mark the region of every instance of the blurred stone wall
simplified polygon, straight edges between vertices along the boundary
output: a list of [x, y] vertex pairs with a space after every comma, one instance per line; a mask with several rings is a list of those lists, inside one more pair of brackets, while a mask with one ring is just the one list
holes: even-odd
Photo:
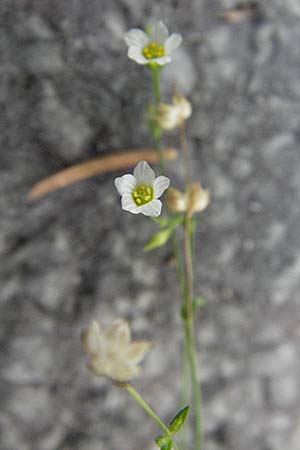
[[[163, 18], [171, 30], [182, 33], [185, 41], [163, 74], [164, 93], [169, 94], [173, 82], [192, 100], [194, 115], [188, 123], [195, 173], [211, 191], [213, 201], [196, 235], [196, 292], [207, 299], [197, 319], [200, 371], [203, 390], [206, 450], [299, 450], [300, 435], [299, 290], [300, 259], [299, 156], [300, 120], [300, 8], [298, 0], [262, 2], [262, 16], [232, 24], [218, 19], [217, 12], [234, 6], [234, 1], [194, 0], [1, 0], [0, 7], [0, 324], [0, 450], [151, 450], [157, 430], [124, 393], [104, 379], [95, 379], [87, 372], [79, 341], [80, 331], [93, 317], [108, 323], [115, 315], [130, 319], [135, 337], [154, 339], [156, 346], [144, 364], [144, 376], [134, 384], [166, 421], [172, 416], [178, 405], [180, 327], [179, 298], [173, 267], [166, 264], [167, 248], [145, 254], [141, 249], [154, 227], [148, 220], [122, 211], [113, 183], [115, 173], [86, 180], [30, 203], [25, 196], [35, 182], [75, 163], [120, 149], [151, 145], [145, 125], [141, 124], [145, 103], [150, 97], [150, 79], [145, 69], [128, 60], [122, 34], [132, 26], [145, 26], [149, 20]], [[184, 181], [180, 161], [167, 165], [174, 186], [180, 187]]]

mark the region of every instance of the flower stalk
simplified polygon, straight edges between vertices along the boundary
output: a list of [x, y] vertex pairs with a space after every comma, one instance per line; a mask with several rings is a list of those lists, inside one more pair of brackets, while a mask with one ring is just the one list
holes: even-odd
[[185, 220], [185, 251], [186, 273], [186, 290], [185, 307], [186, 315], [183, 315], [185, 333], [186, 347], [190, 370], [193, 402], [195, 422], [195, 450], [202, 450], [202, 430], [201, 403], [202, 403], [200, 387], [198, 379], [198, 373], [196, 351], [195, 329], [194, 324], [193, 290], [193, 266], [191, 244], [191, 215], [187, 212]]

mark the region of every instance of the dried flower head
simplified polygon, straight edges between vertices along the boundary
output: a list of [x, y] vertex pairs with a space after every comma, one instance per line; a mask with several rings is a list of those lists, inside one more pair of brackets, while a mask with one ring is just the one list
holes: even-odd
[[172, 100], [172, 104], [162, 103], [159, 104], [154, 113], [154, 119], [161, 128], [165, 130], [171, 130], [181, 125], [184, 121], [190, 117], [192, 112], [192, 108], [190, 102], [179, 92], [175, 90]]
[[160, 176], [156, 178], [154, 172], [146, 161], [140, 161], [134, 169], [133, 175], [129, 174], [124, 175], [115, 179], [115, 185], [119, 193], [122, 197], [121, 201], [123, 209], [132, 213], [135, 214], [141, 213], [147, 216], [159, 216], [161, 212], [162, 204], [158, 199], [169, 186], [170, 180], [164, 176]]
[[82, 333], [81, 341], [84, 349], [87, 353], [89, 357], [88, 369], [97, 376], [105, 376], [115, 381], [126, 382], [139, 375], [141, 370], [139, 364], [151, 347], [153, 343], [144, 340], [136, 341], [131, 341], [131, 335], [128, 322], [122, 319], [117, 319], [109, 326], [105, 328], [101, 328], [97, 322], [93, 321], [89, 327]]
[[124, 37], [126, 43], [129, 48], [128, 51], [128, 57], [139, 64], [155, 64], [162, 66], [171, 61], [171, 54], [180, 44], [182, 40], [181, 35], [176, 33], [169, 35], [169, 31], [163, 22], [159, 20], [151, 29], [149, 34], [145, 33], [143, 30], [135, 28], [128, 31]]
[[166, 196], [166, 204], [172, 211], [177, 212], [184, 212], [190, 215], [196, 212], [200, 212], [206, 209], [210, 202], [210, 194], [208, 190], [202, 188], [201, 183], [192, 183], [187, 186], [186, 192], [182, 192], [177, 189], [173, 188], [168, 189]]

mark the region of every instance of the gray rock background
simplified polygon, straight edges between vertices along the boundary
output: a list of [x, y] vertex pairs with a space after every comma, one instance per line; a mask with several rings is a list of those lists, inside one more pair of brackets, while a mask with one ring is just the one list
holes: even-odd
[[[195, 111], [189, 126], [195, 173], [211, 191], [213, 201], [197, 231], [195, 267], [197, 292], [205, 297], [207, 303], [198, 316], [199, 365], [203, 389], [206, 442], [204, 450], [299, 450], [300, 434], [299, 291], [300, 259], [299, 230], [300, 48], [300, 8], [298, 0], [267, 0], [262, 3], [263, 15], [259, 20], [230, 24], [216, 19], [217, 11], [234, 6], [234, 1], [190, 0], [174, 1], [118, 0], [1, 0], [0, 7], [0, 207], [0, 350], [0, 450], [151, 450], [157, 430], [124, 393], [104, 379], [95, 379], [87, 372], [79, 341], [81, 329], [94, 317], [108, 323], [115, 315], [130, 319], [135, 337], [154, 339], [157, 345], [145, 363], [144, 377], [134, 383], [166, 421], [173, 415], [178, 403], [180, 326], [178, 293], [173, 268], [163, 263], [168, 249], [145, 254], [141, 250], [154, 225], [143, 218], [122, 212], [112, 181], [116, 173], [86, 180], [31, 203], [25, 193], [39, 180], [74, 163], [121, 148], [151, 145], [145, 125], [140, 126], [142, 110], [150, 94], [150, 80], [145, 70], [127, 59], [122, 36], [132, 26], [144, 26], [149, 19], [163, 18], [171, 30], [183, 33], [184, 43], [162, 76], [166, 94], [174, 81], [190, 97]], [[180, 162], [168, 164], [168, 174], [178, 188], [183, 181]]]

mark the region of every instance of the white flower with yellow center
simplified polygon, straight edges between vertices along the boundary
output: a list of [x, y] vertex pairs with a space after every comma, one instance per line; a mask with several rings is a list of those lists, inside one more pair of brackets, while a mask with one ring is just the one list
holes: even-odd
[[135, 214], [141, 213], [147, 216], [159, 216], [161, 212], [162, 204], [158, 199], [169, 186], [170, 180], [164, 176], [160, 176], [156, 178], [154, 172], [146, 161], [140, 161], [134, 169], [133, 175], [129, 174], [124, 175], [115, 179], [115, 185], [119, 193], [122, 197], [121, 202], [123, 209], [132, 213]]
[[171, 54], [181, 43], [182, 39], [181, 35], [176, 33], [169, 35], [169, 31], [163, 22], [159, 20], [151, 29], [149, 34], [145, 33], [143, 30], [135, 28], [128, 31], [124, 37], [126, 43], [129, 48], [128, 51], [128, 57], [138, 63], [143, 65], [157, 63], [160, 67], [170, 62], [171, 62]]
[[144, 340], [135, 341], [131, 341], [131, 335], [128, 322], [122, 319], [117, 319], [109, 326], [102, 329], [96, 321], [92, 322], [88, 329], [83, 332], [81, 338], [82, 346], [89, 356], [88, 368], [97, 376], [106, 376], [115, 381], [126, 382], [139, 375], [141, 370], [139, 364], [152, 346], [152, 342]]

